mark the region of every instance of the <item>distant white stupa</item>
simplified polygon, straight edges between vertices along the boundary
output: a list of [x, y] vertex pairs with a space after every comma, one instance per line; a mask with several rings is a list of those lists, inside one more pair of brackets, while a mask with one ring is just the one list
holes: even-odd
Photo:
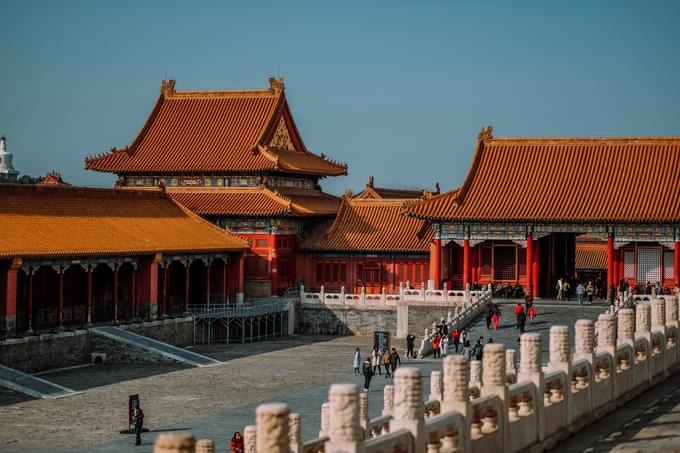
[[6, 138], [4, 134], [0, 138], [0, 183], [11, 183], [16, 182], [19, 172], [14, 169], [12, 161], [13, 157], [12, 153], [7, 152], [6, 145]]

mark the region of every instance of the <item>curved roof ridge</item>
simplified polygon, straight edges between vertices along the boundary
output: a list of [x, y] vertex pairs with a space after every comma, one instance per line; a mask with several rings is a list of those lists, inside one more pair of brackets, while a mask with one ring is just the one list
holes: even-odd
[[678, 136], [594, 136], [572, 137], [547, 137], [543, 136], [539, 137], [493, 137], [487, 141], [491, 144], [496, 143], [510, 143], [514, 142], [521, 143], [531, 142], [546, 143], [556, 142], [561, 144], [566, 143], [573, 143], [577, 144], [593, 142], [610, 142], [614, 144], [621, 142], [629, 143], [662, 142], [666, 141], [671, 142], [680, 142], [680, 135]]

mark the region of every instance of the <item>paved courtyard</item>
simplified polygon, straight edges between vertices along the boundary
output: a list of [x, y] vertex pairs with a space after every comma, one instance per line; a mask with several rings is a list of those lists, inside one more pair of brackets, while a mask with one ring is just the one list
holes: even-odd
[[[198, 438], [213, 438], [219, 451], [225, 451], [232, 433], [254, 422], [255, 407], [262, 402], [279, 401], [288, 403], [292, 410], [302, 414], [302, 440], [308, 440], [318, 436], [321, 403], [326, 400], [329, 384], [336, 382], [352, 382], [362, 384], [362, 377], [352, 376], [352, 356], [355, 347], [360, 347], [363, 355], [370, 350], [371, 339], [367, 337], [325, 337], [293, 336], [270, 342], [242, 345], [214, 345], [195, 349], [226, 362], [220, 365], [205, 368], [163, 367], [147, 365], [99, 365], [49, 374], [44, 377], [86, 392], [80, 395], [56, 400], [31, 400], [0, 397], [0, 451], [13, 452], [58, 452], [111, 452], [130, 451], [151, 452], [154, 438], [159, 431], [189, 430]], [[606, 307], [602, 306], [580, 307], [538, 303], [538, 319], [528, 330], [544, 334], [544, 361], [547, 360], [547, 336], [551, 324], [571, 325], [579, 318], [595, 319]], [[143, 447], [132, 448], [133, 437], [117, 433], [125, 427], [127, 414], [127, 395], [139, 392], [146, 417], [145, 421], [151, 432], [143, 435]], [[482, 318], [471, 327], [471, 337], [489, 336], [511, 348], [518, 349], [517, 330], [513, 327], [512, 304], [501, 307], [505, 315], [499, 331], [487, 331]], [[441, 361], [430, 358], [406, 360], [403, 342], [397, 341], [404, 365], [416, 366], [422, 371], [425, 399], [429, 393], [429, 372], [441, 368]], [[369, 394], [370, 417], [378, 416], [382, 407], [382, 389], [389, 380], [375, 375]], [[676, 415], [659, 418], [657, 429], [667, 427], [680, 434], [680, 424], [675, 424]], [[596, 440], [611, 434], [614, 443], [616, 424], [597, 423], [607, 433], [597, 432]], [[680, 412], [680, 395], [666, 390], [665, 396], [676, 398], [657, 407], [672, 405]], [[627, 435], [645, 431], [639, 422], [628, 426]], [[581, 451], [590, 438], [586, 437], [575, 449], [563, 451]], [[644, 415], [643, 421], [652, 420], [653, 415]]]

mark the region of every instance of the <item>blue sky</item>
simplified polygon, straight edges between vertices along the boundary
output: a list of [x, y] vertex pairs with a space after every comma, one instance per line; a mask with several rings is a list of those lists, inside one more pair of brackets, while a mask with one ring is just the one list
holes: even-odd
[[67, 181], [80, 185], [112, 186], [113, 176], [83, 170], [83, 157], [131, 143], [156, 100], [162, 77], [175, 78], [180, 89], [263, 88], [269, 75], [283, 75], [295, 119], [309, 149], [349, 163], [349, 176], [324, 180], [324, 188], [335, 193], [363, 188], [368, 175], [375, 175], [376, 186], [430, 187], [438, 180], [446, 191], [463, 182], [481, 126], [493, 124], [495, 136], [648, 135], [680, 135], [680, 1], [547, 1], [296, 2], [54, 1], [4, 0], [0, 16], [0, 132], [5, 133], [17, 167], [23, 173], [39, 176], [50, 170], [59, 170]]

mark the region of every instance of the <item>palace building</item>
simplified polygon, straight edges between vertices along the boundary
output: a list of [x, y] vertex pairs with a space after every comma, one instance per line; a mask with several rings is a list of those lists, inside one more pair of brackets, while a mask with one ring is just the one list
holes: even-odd
[[0, 305], [0, 336], [86, 326], [92, 323], [149, 320], [186, 313], [190, 303], [207, 303], [238, 299], [243, 293], [243, 254], [249, 247], [248, 242], [232, 235], [206, 221], [171, 199], [163, 190], [126, 190], [82, 188], [58, 185], [1, 184], [0, 189]]
[[203, 217], [250, 241], [251, 247], [245, 259], [245, 295], [254, 297], [280, 294], [296, 284], [296, 250], [298, 238], [303, 231], [318, 221], [334, 217], [340, 204], [340, 198], [322, 192], [319, 183], [322, 178], [347, 174], [347, 166], [311, 152], [307, 149], [296, 127], [285, 94], [283, 79], [269, 78], [270, 89], [246, 91], [176, 91], [174, 80], [162, 82], [160, 95], [140, 133], [129, 146], [86, 159], [85, 168], [92, 170], [118, 174], [117, 186], [123, 188], [148, 188], [164, 185], [169, 196]]
[[587, 234], [606, 243], [608, 288], [625, 278], [632, 286], [658, 282], [671, 288], [680, 277], [680, 137], [524, 138], [495, 138], [488, 126], [481, 131], [469, 171], [460, 188], [410, 206], [405, 210], [409, 216], [431, 222], [435, 232], [435, 247], [430, 257], [436, 286], [448, 281], [455, 284], [519, 282], [535, 295], [551, 295], [556, 278], [573, 275], [576, 270], [576, 235]]
[[373, 177], [370, 177], [366, 188], [353, 198], [351, 193], [345, 193], [336, 218], [317, 225], [300, 245], [300, 250], [304, 252], [301, 279], [307, 286], [315, 288], [322, 286], [332, 291], [344, 289], [348, 292], [380, 293], [383, 289], [388, 292], [398, 291], [400, 283], [420, 286], [429, 280], [429, 254], [434, 232], [427, 222], [404, 216], [403, 211], [407, 203], [418, 201], [426, 197], [432, 196], [432, 192], [391, 189], [374, 187]]

